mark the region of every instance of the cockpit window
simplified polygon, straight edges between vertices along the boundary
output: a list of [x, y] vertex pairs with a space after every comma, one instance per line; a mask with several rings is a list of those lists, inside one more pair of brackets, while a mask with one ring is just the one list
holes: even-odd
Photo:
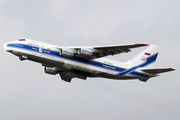
[[25, 39], [19, 39], [19, 41], [25, 41]]

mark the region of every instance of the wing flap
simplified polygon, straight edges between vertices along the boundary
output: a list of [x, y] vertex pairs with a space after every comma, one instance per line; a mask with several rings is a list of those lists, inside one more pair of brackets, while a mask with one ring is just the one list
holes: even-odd
[[168, 68], [162, 68], [160, 69], [142, 69], [142, 71], [153, 74], [157, 74], [171, 71], [174, 71], [176, 69]]

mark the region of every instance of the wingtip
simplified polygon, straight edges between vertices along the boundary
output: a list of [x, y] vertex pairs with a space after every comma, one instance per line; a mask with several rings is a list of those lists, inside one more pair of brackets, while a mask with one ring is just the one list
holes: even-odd
[[149, 44], [148, 44], [140, 43], [145, 46], [149, 46]]
[[172, 70], [176, 70], [170, 67], [169, 69]]

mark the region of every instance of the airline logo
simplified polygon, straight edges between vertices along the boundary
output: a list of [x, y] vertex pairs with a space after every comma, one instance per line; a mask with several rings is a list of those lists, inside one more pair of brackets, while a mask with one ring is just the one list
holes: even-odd
[[146, 55], [150, 56], [152, 54], [148, 53], [144, 53], [144, 55]]
[[142, 62], [146, 62], [147, 60], [144, 55], [143, 57], [142, 55], [141, 60]]
[[42, 52], [43, 51], [42, 48], [39, 48], [39, 52]]

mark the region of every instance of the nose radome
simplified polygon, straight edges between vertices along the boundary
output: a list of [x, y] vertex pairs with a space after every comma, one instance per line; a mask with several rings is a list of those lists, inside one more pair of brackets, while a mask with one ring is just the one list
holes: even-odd
[[6, 42], [3, 46], [6, 51], [7, 45], [7, 44]]

